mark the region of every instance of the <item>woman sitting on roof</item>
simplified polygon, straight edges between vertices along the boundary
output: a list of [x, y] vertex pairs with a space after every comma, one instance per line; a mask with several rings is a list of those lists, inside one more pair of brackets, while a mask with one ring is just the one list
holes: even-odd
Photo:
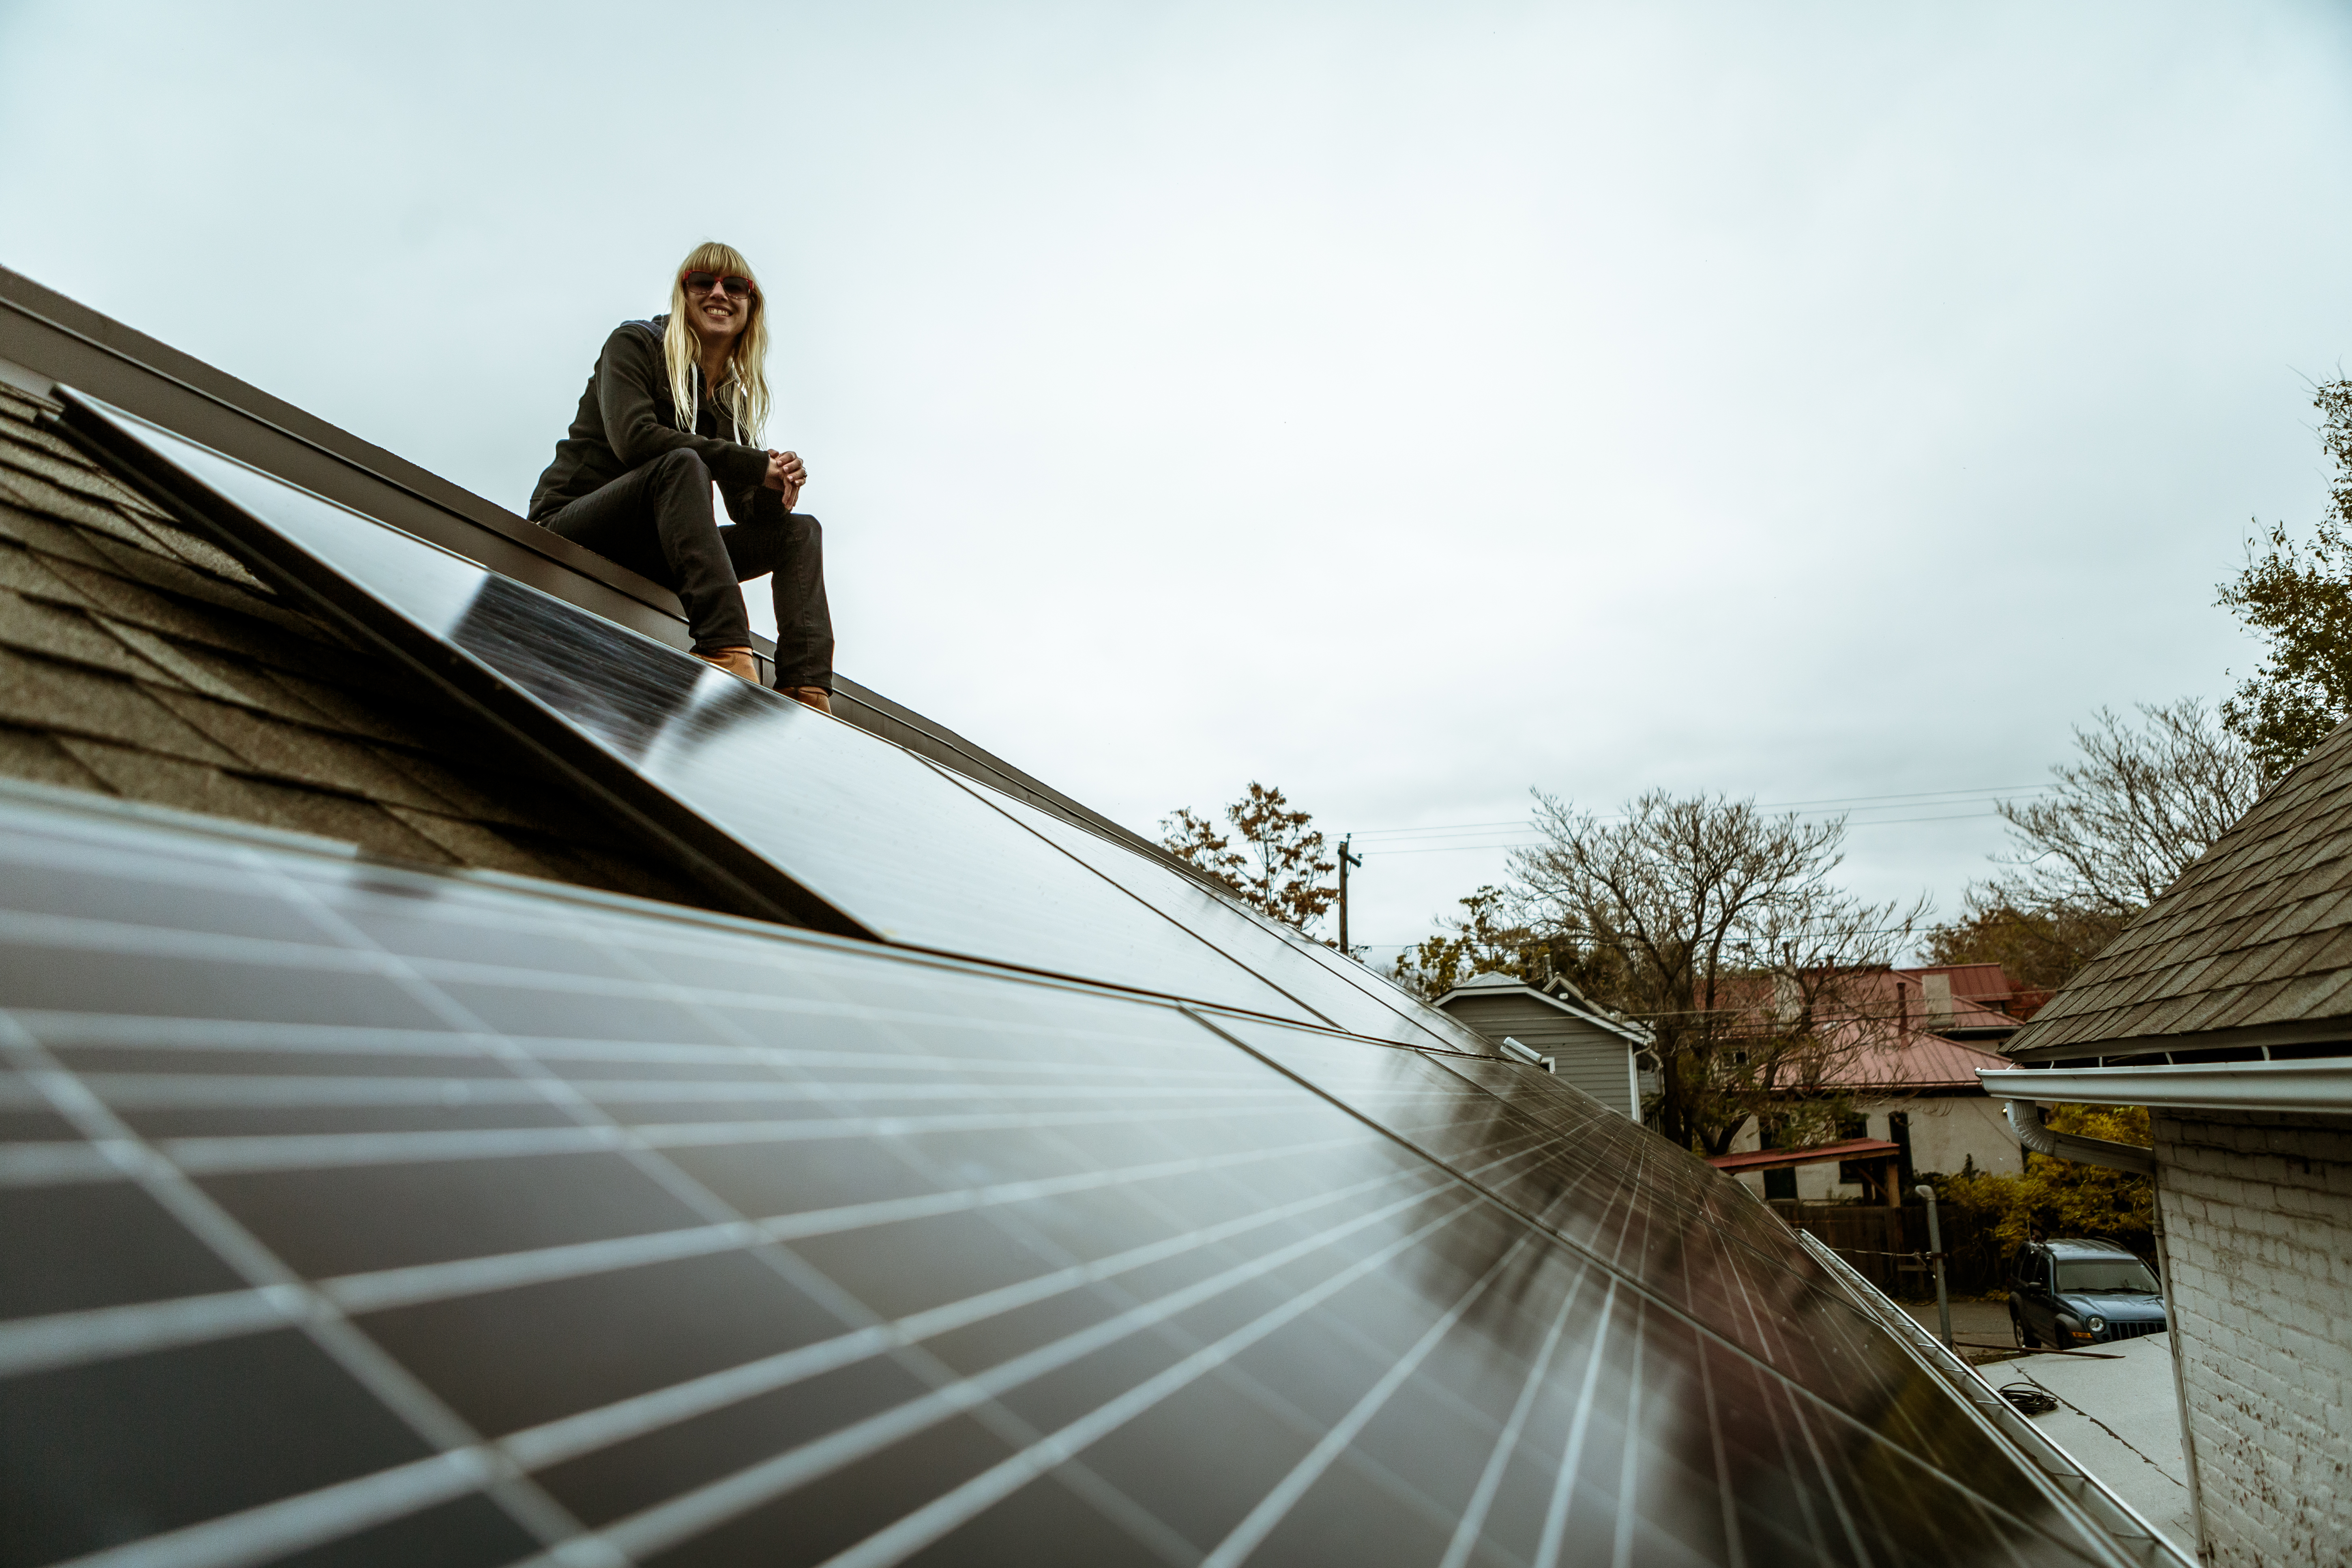
[[[698, 246], [678, 268], [667, 316], [624, 323], [608, 337], [568, 432], [530, 499], [530, 519], [678, 593], [698, 658], [756, 682], [749, 620], [740, 583], [772, 573], [777, 629], [775, 688], [811, 707], [829, 712], [834, 641], [824, 583], [818, 520], [791, 510], [807, 475], [797, 455], [754, 446], [769, 407], [763, 368], [768, 339], [761, 292], [747, 260], [730, 247], [713, 242]], [[721, 525], [711, 504], [714, 480], [733, 522]]]

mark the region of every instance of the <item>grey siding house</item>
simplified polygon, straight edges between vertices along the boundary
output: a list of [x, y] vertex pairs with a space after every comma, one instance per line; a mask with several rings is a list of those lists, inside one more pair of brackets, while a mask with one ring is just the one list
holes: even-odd
[[1640, 1030], [1566, 1001], [1561, 996], [1502, 973], [1491, 973], [1473, 977], [1438, 999], [1434, 1005], [1500, 1047], [1509, 1037], [1552, 1060], [1554, 1075], [1638, 1122], [1641, 1117], [1640, 1085], [1636, 1057], [1650, 1042]]

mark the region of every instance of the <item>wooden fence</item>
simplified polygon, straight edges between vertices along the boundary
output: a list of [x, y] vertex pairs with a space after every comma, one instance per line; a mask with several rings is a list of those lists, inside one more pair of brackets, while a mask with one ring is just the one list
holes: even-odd
[[[1864, 1205], [1770, 1200], [1770, 1206], [1791, 1226], [1815, 1236], [1880, 1289], [1897, 1299], [1921, 1300], [1934, 1297], [1934, 1280], [1924, 1256], [1929, 1251], [1926, 1207], [1916, 1204], [1896, 1208]], [[1981, 1235], [1975, 1221], [1947, 1205], [1938, 1215], [1947, 1256], [1947, 1289], [1963, 1295], [1980, 1295], [1998, 1288], [1999, 1253], [1990, 1235]]]

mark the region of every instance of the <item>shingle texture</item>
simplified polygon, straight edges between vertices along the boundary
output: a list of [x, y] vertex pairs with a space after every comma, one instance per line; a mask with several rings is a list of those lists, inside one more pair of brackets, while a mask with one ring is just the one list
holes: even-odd
[[2352, 724], [2336, 730], [2222, 837], [2006, 1045], [2011, 1055], [2147, 1037], [2182, 1037], [2220, 1029], [2352, 1017]]
[[67, 444], [36, 426], [39, 405], [0, 384], [0, 774], [345, 840], [372, 855], [423, 864], [494, 869], [677, 901], [705, 901], [607, 816], [561, 783], [495, 760], [509, 753], [415, 679], [361, 652], [325, 624], [287, 604], [227, 555], [118, 485]]

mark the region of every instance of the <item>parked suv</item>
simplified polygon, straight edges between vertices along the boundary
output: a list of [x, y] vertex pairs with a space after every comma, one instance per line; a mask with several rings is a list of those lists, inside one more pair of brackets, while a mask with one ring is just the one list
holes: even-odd
[[2010, 1314], [2019, 1344], [2032, 1348], [2048, 1346], [2062, 1349], [2163, 1331], [2167, 1328], [2166, 1311], [2157, 1279], [2147, 1265], [2127, 1249], [2109, 1240], [2059, 1238], [2028, 1245], [2012, 1262], [2009, 1273]]

